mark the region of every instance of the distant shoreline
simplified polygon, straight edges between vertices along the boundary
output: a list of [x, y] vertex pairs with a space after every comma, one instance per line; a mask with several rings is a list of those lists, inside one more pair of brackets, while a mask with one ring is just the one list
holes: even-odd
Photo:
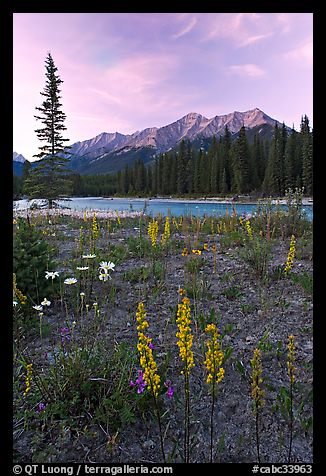
[[[250, 200], [240, 197], [236, 200], [225, 198], [213, 197], [191, 198], [185, 199], [187, 198], [149, 197], [117, 197], [93, 196], [91, 197], [70, 197], [71, 199], [86, 200], [98, 200], [119, 201], [123, 200], [128, 201], [149, 202], [174, 203], [172, 202], [185, 203], [192, 203], [197, 204], [208, 203], [226, 205], [263, 205], [268, 203], [269, 199]], [[286, 198], [276, 198], [271, 200], [271, 204], [276, 205], [286, 205], [287, 203]], [[313, 206], [313, 197], [307, 197], [302, 199], [302, 206]]]
[[[183, 198], [151, 197], [102, 197], [72, 197], [70, 198], [83, 199], [91, 199], [116, 200], [144, 201], [157, 202], [163, 202], [170, 203], [168, 202], [190, 203], [209, 203], [224, 204], [235, 205], [239, 204], [246, 205], [253, 205], [264, 204], [268, 203], [268, 199], [252, 200], [253, 201], [240, 199], [234, 200], [226, 198], [211, 197], [193, 198]], [[302, 205], [306, 206], [313, 205], [313, 197], [302, 198]], [[273, 204], [287, 204], [286, 199], [282, 198], [272, 199], [271, 202]]]

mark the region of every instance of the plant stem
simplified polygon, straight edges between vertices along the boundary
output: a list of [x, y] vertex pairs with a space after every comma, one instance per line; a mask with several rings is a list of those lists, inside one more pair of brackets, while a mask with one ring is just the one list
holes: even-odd
[[160, 414], [158, 406], [156, 397], [153, 394], [156, 409], [156, 413], [158, 422], [160, 438], [161, 450], [163, 458], [163, 462], [166, 463], [166, 459], [165, 455], [163, 438], [162, 433], [162, 428], [161, 423]]
[[257, 449], [258, 463], [262, 462], [260, 460], [259, 435], [259, 414], [257, 404], [256, 405], [255, 417], [256, 429], [256, 445]]
[[210, 463], [214, 462], [213, 461], [213, 434], [214, 416], [215, 398], [215, 381], [213, 381], [212, 392], [212, 398], [211, 415], [210, 424], [211, 428], [210, 439]]
[[292, 445], [293, 433], [293, 385], [294, 384], [290, 383], [290, 438], [289, 447], [288, 460], [288, 464], [290, 464], [291, 458]]
[[189, 429], [190, 423], [189, 411], [190, 407], [189, 396], [190, 398], [189, 385], [189, 376], [187, 372], [185, 375], [185, 424], [184, 445], [184, 452], [185, 462], [189, 464], [189, 449], [190, 433]]

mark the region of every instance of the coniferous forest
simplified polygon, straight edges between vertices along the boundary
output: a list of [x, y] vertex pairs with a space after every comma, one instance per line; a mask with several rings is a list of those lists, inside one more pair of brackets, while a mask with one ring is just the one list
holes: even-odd
[[[181, 141], [178, 148], [156, 156], [153, 162], [145, 165], [142, 160], [137, 160], [117, 173], [94, 175], [81, 175], [73, 172], [72, 177], [72, 196], [109, 196], [113, 195], [124, 196], [222, 196], [248, 194], [256, 196], [283, 196], [288, 188], [303, 188], [305, 196], [313, 195], [313, 135], [308, 118], [305, 114], [301, 120], [300, 131], [276, 124], [271, 139], [260, 138], [258, 131], [249, 138], [245, 127], [241, 128], [235, 140], [226, 126], [224, 135], [219, 138], [213, 137], [208, 146], [199, 148], [188, 141]], [[14, 196], [24, 195], [24, 183], [28, 172], [21, 177], [14, 177]]]

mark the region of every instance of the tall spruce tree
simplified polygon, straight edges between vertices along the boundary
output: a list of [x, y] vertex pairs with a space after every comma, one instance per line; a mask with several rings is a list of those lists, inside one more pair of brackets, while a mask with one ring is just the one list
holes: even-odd
[[302, 118], [301, 125], [301, 139], [302, 147], [301, 151], [302, 165], [302, 182], [304, 189], [304, 193], [308, 195], [312, 195], [313, 191], [313, 147], [312, 134], [310, 131], [309, 119], [306, 115]]
[[234, 182], [233, 186], [234, 190], [238, 193], [247, 193], [251, 191], [250, 172], [249, 168], [250, 166], [250, 156], [249, 147], [246, 135], [245, 127], [243, 125], [239, 132], [239, 136], [234, 144], [233, 151], [233, 172]]
[[28, 177], [25, 182], [24, 191], [29, 199], [36, 198], [46, 199], [48, 203], [49, 209], [53, 207], [57, 199], [67, 197], [65, 196], [71, 192], [72, 182], [68, 175], [67, 164], [70, 161], [63, 154], [70, 148], [64, 145], [69, 139], [63, 137], [62, 132], [66, 130], [64, 123], [67, 116], [61, 110], [62, 105], [59, 86], [63, 82], [57, 73], [57, 68], [50, 53], [49, 52], [45, 62], [46, 74], [46, 83], [43, 92], [39, 93], [45, 98], [40, 107], [35, 107], [39, 114], [34, 116], [35, 118], [43, 123], [44, 127], [36, 130], [35, 131], [39, 140], [46, 144], [39, 147], [40, 153], [33, 155], [41, 160], [31, 170]]

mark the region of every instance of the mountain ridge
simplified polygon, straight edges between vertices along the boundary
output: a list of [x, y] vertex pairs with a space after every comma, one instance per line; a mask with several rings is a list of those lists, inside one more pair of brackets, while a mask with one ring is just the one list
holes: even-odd
[[274, 127], [276, 123], [282, 125], [279, 121], [270, 117], [258, 107], [243, 112], [237, 111], [222, 115], [218, 115], [208, 118], [196, 112], [191, 112], [171, 123], [161, 127], [149, 127], [131, 134], [124, 134], [117, 132], [102, 132], [94, 137], [83, 141], [78, 141], [71, 145], [65, 156], [70, 159], [69, 168], [74, 171], [83, 174], [92, 174], [96, 169], [98, 173], [106, 173], [119, 170], [119, 156], [122, 168], [127, 164], [131, 163], [138, 157], [142, 157], [145, 163], [152, 161], [156, 154], [167, 152], [177, 146], [183, 140], [188, 140], [192, 142], [199, 139], [208, 139], [214, 136], [219, 137], [224, 134], [227, 125], [232, 136], [237, 134], [243, 125], [248, 131], [259, 126]]

